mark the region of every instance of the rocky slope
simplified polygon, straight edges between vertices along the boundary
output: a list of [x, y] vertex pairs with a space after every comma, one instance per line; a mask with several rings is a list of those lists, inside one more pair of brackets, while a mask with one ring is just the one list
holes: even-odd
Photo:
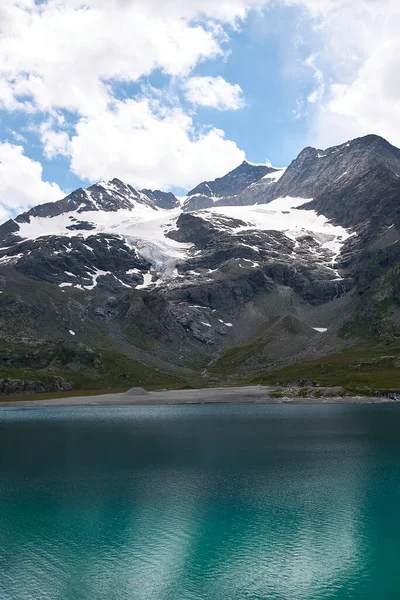
[[[206, 384], [216, 378], [238, 379], [279, 368], [293, 362], [339, 352], [357, 343], [393, 344], [398, 339], [400, 232], [400, 151], [378, 136], [367, 136], [327, 150], [304, 149], [286, 170], [245, 162], [224, 177], [198, 185], [182, 203], [171, 193], [147, 190], [138, 191], [117, 179], [77, 190], [59, 202], [40, 205], [0, 226], [0, 376], [42, 381], [49, 373], [85, 387], [138, 383], [160, 385]], [[64, 348], [69, 360], [57, 358], [57, 348]]]
[[215, 204], [220, 204], [224, 205], [235, 204], [235, 199], [239, 198], [242, 194], [261, 180], [265, 180], [268, 183], [275, 181], [282, 171], [266, 165], [257, 165], [244, 161], [241, 165], [226, 175], [213, 181], [203, 182], [187, 193], [187, 198], [183, 206], [183, 210], [188, 212], [211, 207]]

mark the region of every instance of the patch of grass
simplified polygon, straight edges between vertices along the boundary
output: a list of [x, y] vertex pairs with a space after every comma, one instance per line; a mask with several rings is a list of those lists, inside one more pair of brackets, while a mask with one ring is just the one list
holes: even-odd
[[284, 397], [284, 393], [280, 390], [276, 390], [269, 393], [270, 397], [276, 399], [280, 399]]
[[263, 344], [261, 336], [252, 341], [244, 345], [231, 348], [224, 350], [218, 360], [210, 366], [208, 370], [210, 375], [227, 376], [225, 375], [236, 374], [241, 364], [253, 356], [259, 351]]
[[373, 349], [369, 348], [352, 348], [338, 355], [324, 357], [311, 361], [289, 366], [273, 372], [259, 375], [250, 379], [249, 383], [271, 385], [285, 385], [299, 379], [308, 379], [319, 382], [324, 387], [342, 386], [345, 390], [353, 394], [362, 394], [367, 395], [379, 390], [400, 390], [400, 348]]

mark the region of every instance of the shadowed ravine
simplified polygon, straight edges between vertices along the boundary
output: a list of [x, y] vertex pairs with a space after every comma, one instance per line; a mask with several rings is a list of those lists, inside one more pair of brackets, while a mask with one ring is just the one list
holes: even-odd
[[0, 597], [9, 600], [61, 599], [66, 600], [225, 600], [260, 599], [293, 600], [397, 598], [400, 591], [397, 550], [400, 531], [398, 500], [400, 492], [400, 408], [396, 406], [279, 406], [74, 407], [70, 408], [2, 409], [0, 445], [2, 487], [0, 493]]

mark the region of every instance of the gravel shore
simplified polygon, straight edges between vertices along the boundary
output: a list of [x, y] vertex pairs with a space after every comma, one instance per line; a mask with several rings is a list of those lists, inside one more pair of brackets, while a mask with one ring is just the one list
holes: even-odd
[[163, 405], [220, 403], [233, 404], [280, 404], [284, 403], [299, 404], [328, 404], [332, 403], [345, 404], [388, 403], [394, 401], [385, 397], [326, 397], [322, 398], [308, 397], [289, 397], [275, 398], [270, 395], [276, 388], [261, 386], [249, 386], [245, 387], [196, 389], [198, 390], [178, 390], [147, 392], [139, 388], [134, 388], [126, 393], [49, 399], [45, 400], [24, 400], [0, 402], [0, 406], [38, 407], [53, 406], [128, 405]]

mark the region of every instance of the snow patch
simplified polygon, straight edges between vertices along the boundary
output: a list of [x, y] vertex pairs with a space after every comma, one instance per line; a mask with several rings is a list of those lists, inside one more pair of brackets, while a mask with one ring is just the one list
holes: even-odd
[[260, 265], [260, 263], [252, 260], [250, 259], [243, 258], [238, 260], [243, 260], [245, 262], [250, 263], [250, 265], [252, 268], [259, 267]]
[[92, 277], [92, 284], [90, 285], [86, 285], [83, 287], [87, 290], [90, 290], [95, 289], [93, 288], [97, 286], [97, 280], [100, 276], [111, 275], [113, 274], [109, 271], [103, 271], [99, 269], [92, 269], [96, 272], [93, 275], [92, 273], [88, 274]]
[[[235, 234], [253, 229], [258, 229], [262, 231], [280, 231], [295, 242], [304, 235], [311, 234], [316, 241], [325, 258], [321, 257], [329, 268], [331, 268], [337, 277], [339, 276], [334, 266], [345, 241], [350, 237], [356, 234], [340, 226], [332, 224], [325, 216], [319, 215], [313, 210], [304, 210], [299, 207], [308, 203], [313, 199], [290, 197], [283, 197], [264, 205], [214, 207], [200, 211], [198, 215], [210, 221], [215, 221], [215, 214], [244, 221], [246, 226], [232, 228]], [[260, 250], [254, 246], [249, 246], [254, 250]]]
[[279, 181], [285, 172], [287, 168], [283, 168], [271, 173], [270, 173], [266, 175], [261, 179], [264, 181], [270, 181], [271, 183]]
[[152, 283], [152, 274], [150, 273], [146, 273], [142, 275], [144, 280], [143, 284], [141, 284], [137, 285], [135, 289], [145, 289], [149, 287]]
[[233, 327], [233, 324], [231, 323], [227, 323], [229, 322], [225, 323], [222, 319], [219, 319], [218, 318], [219, 322], [228, 327]]
[[12, 264], [16, 263], [19, 259], [23, 257], [24, 255], [23, 253], [19, 253], [19, 254], [11, 256], [8, 256], [6, 255], [0, 258], [0, 264], [3, 265], [8, 264]]
[[261, 166], [266, 167], [271, 166], [264, 163], [260, 163], [252, 162], [246, 159], [244, 162], [251, 166]]
[[[176, 266], [177, 262], [186, 258], [193, 244], [181, 243], [166, 237], [167, 232], [176, 228], [177, 219], [181, 213], [180, 209], [166, 210], [156, 210], [151, 206], [136, 202], [131, 195], [132, 208], [109, 212], [97, 209], [85, 211], [85, 220], [94, 228], [89, 230], [68, 230], [71, 217], [81, 221], [81, 215], [76, 210], [52, 217], [31, 217], [29, 222], [20, 224], [19, 235], [26, 239], [35, 239], [51, 235], [58, 236], [78, 237], [83, 240], [91, 236], [106, 233], [122, 237], [129, 248], [135, 250], [144, 258], [148, 260], [162, 281], [177, 277]], [[115, 186], [109, 183], [102, 186], [114, 191]], [[86, 248], [93, 253], [93, 249], [85, 244]], [[2, 263], [6, 262], [3, 256]]]

